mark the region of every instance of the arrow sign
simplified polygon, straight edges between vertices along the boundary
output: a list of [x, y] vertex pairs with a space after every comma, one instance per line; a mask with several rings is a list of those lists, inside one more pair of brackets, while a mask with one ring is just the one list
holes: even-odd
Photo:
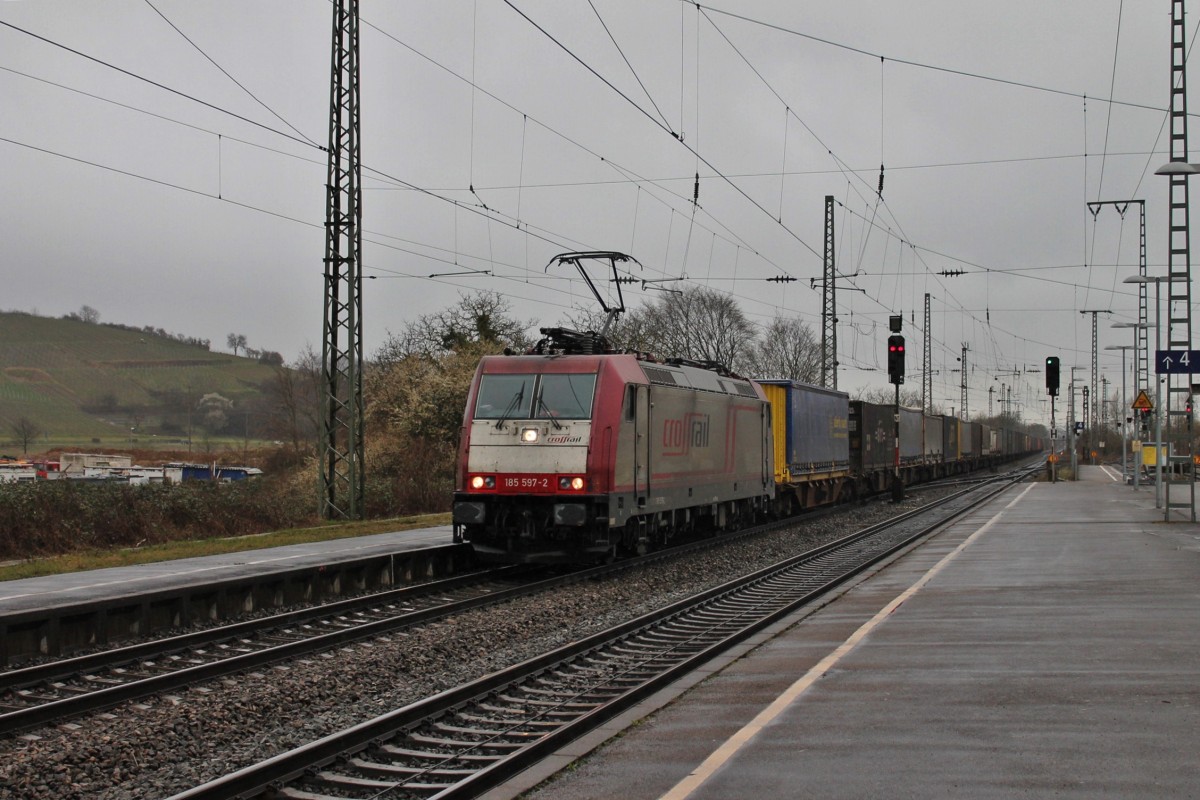
[[1155, 361], [1155, 374], [1188, 374], [1200, 372], [1200, 351], [1196, 350], [1165, 351], [1157, 350]]

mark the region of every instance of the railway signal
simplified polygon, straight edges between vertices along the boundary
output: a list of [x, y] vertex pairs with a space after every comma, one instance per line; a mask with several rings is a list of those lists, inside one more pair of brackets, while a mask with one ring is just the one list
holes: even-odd
[[888, 365], [889, 381], [898, 386], [904, 383], [905, 363], [905, 338], [901, 335], [890, 335], [888, 341]]
[[1060, 358], [1056, 356], [1050, 356], [1046, 358], [1046, 387], [1050, 396], [1058, 396], [1060, 383]]

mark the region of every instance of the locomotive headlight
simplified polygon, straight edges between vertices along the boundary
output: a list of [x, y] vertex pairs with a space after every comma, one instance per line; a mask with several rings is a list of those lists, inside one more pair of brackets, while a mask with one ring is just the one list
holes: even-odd
[[575, 477], [571, 479], [571, 488], [577, 491], [583, 489], [584, 483], [583, 478], [579, 477]]
[[495, 487], [495, 480], [494, 476], [480, 476], [479, 475], [472, 477], [470, 482], [471, 488], [478, 490], [486, 488], [491, 489]]
[[537, 428], [526, 428], [521, 430], [521, 441], [528, 443], [533, 443], [538, 441], [539, 435]]
[[583, 489], [584, 485], [584, 479], [581, 477], [571, 477], [563, 476], [559, 478], [559, 488], [562, 490], [571, 490], [578, 491]]
[[484, 480], [482, 476], [476, 476], [472, 478], [471, 483], [472, 488], [477, 489], [483, 488]]

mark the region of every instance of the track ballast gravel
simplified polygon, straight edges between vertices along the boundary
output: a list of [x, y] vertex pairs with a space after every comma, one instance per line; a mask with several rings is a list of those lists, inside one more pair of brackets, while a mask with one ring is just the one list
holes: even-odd
[[626, 572], [602, 582], [574, 585], [259, 672], [129, 704], [63, 725], [0, 741], [0, 798], [122, 800], [165, 797], [562, 645], [837, 538], [955, 490], [928, 490], [898, 506], [879, 503], [798, 524], [793, 528]]

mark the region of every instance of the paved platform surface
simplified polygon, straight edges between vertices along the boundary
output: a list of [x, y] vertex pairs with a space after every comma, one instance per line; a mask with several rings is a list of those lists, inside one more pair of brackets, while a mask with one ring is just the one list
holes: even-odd
[[[1137, 492], [1120, 482], [1118, 471], [1085, 467], [1078, 482], [1019, 486], [848, 589], [841, 597], [722, 665], [680, 697], [665, 692], [625, 717], [646, 719], [600, 747], [528, 798], [694, 798], [1194, 798], [1200, 797], [1200, 527], [1187, 521], [1165, 523], [1152, 489]], [[602, 733], [560, 755], [558, 765], [599, 745]], [[540, 779], [532, 773], [488, 796], [504, 796]]]
[[0, 582], [0, 616], [12, 613], [74, 605], [82, 602], [116, 598], [183, 587], [206, 584], [226, 579], [269, 573], [418, 549], [451, 545], [451, 525], [313, 543], [292, 545], [216, 555]]

